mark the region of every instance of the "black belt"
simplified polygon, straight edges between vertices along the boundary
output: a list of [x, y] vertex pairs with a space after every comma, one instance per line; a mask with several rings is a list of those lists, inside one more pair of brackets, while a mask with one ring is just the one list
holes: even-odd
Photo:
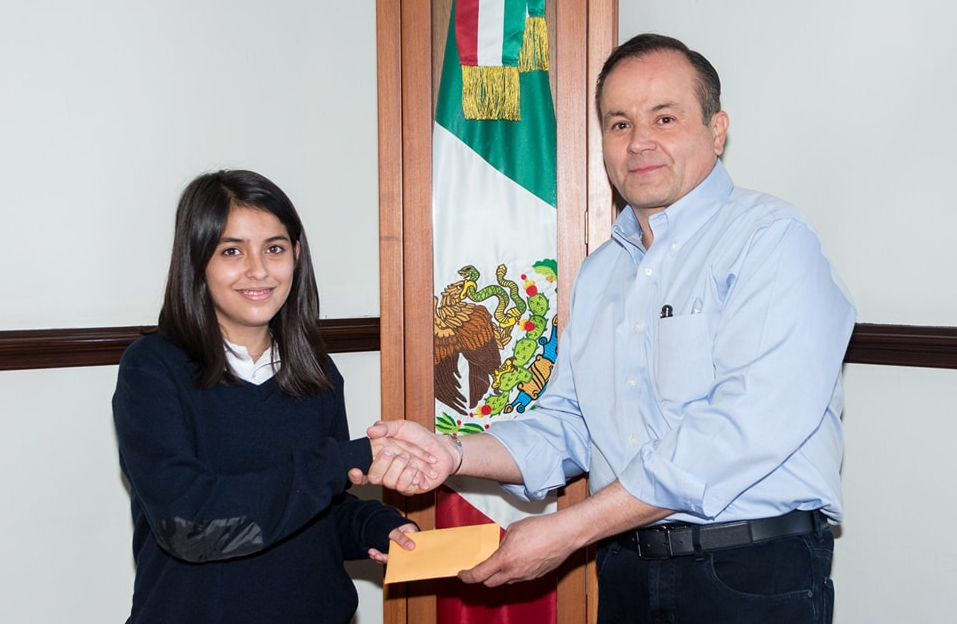
[[771, 518], [700, 525], [683, 523], [652, 526], [622, 533], [615, 539], [619, 544], [636, 551], [642, 559], [663, 559], [696, 554], [695, 533], [697, 533], [698, 552], [703, 552], [734, 548], [779, 538], [809, 534], [827, 527], [826, 518], [818, 511], [793, 511], [782, 516]]

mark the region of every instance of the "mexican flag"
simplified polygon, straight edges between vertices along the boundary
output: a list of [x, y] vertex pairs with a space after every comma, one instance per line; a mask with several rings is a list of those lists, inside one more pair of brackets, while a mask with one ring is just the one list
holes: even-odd
[[[557, 305], [556, 152], [556, 126], [547, 71], [548, 52], [543, 0], [532, 2], [504, 0], [455, 0], [449, 26], [433, 135], [434, 336], [435, 426], [438, 432], [460, 436], [484, 431], [497, 420], [512, 419], [532, 408], [547, 384], [557, 349], [556, 309]], [[550, 624], [556, 621], [555, 576], [547, 576], [537, 581], [494, 589], [465, 585], [453, 578], [438, 584], [438, 624], [481, 624], [516, 620], [526, 624]], [[437, 494], [437, 528], [496, 521], [503, 527], [527, 515], [554, 512], [554, 500], [529, 505], [507, 495], [495, 483], [453, 477]]]

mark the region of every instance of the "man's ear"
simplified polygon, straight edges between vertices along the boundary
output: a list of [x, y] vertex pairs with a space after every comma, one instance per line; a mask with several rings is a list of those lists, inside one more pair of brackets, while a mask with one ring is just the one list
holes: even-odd
[[715, 153], [718, 157], [723, 153], [729, 125], [729, 118], [726, 112], [720, 111], [713, 115], [709, 126], [712, 133]]

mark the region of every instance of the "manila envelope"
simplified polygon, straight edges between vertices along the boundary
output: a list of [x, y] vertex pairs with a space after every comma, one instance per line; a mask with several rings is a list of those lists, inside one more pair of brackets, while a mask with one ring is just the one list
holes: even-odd
[[498, 548], [500, 537], [500, 527], [496, 522], [487, 524], [416, 532], [407, 535], [416, 543], [415, 550], [408, 551], [390, 542], [384, 584], [425, 579], [456, 576], [459, 571], [471, 568], [488, 558]]

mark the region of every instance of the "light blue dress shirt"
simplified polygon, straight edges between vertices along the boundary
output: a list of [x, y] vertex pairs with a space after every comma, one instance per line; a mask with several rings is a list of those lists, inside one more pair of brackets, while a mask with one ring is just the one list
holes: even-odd
[[[835, 523], [842, 517], [840, 469], [843, 454], [841, 364], [857, 316], [845, 289], [833, 272], [815, 232], [796, 208], [770, 195], [736, 188], [720, 160], [706, 179], [682, 199], [650, 218], [655, 243], [647, 251], [640, 242], [640, 227], [631, 208], [625, 208], [613, 226], [613, 237], [585, 260], [574, 285], [569, 320], [562, 334], [555, 368], [537, 407], [515, 420], [496, 422], [488, 431], [507, 447], [522, 471], [525, 486], [505, 486], [521, 498], [538, 499], [573, 476], [587, 471], [592, 493], [617, 480], [633, 496], [649, 504], [679, 511], [666, 520], [708, 523], [776, 516], [795, 509], [821, 509]], [[670, 306], [671, 316], [662, 317], [663, 306]]]

